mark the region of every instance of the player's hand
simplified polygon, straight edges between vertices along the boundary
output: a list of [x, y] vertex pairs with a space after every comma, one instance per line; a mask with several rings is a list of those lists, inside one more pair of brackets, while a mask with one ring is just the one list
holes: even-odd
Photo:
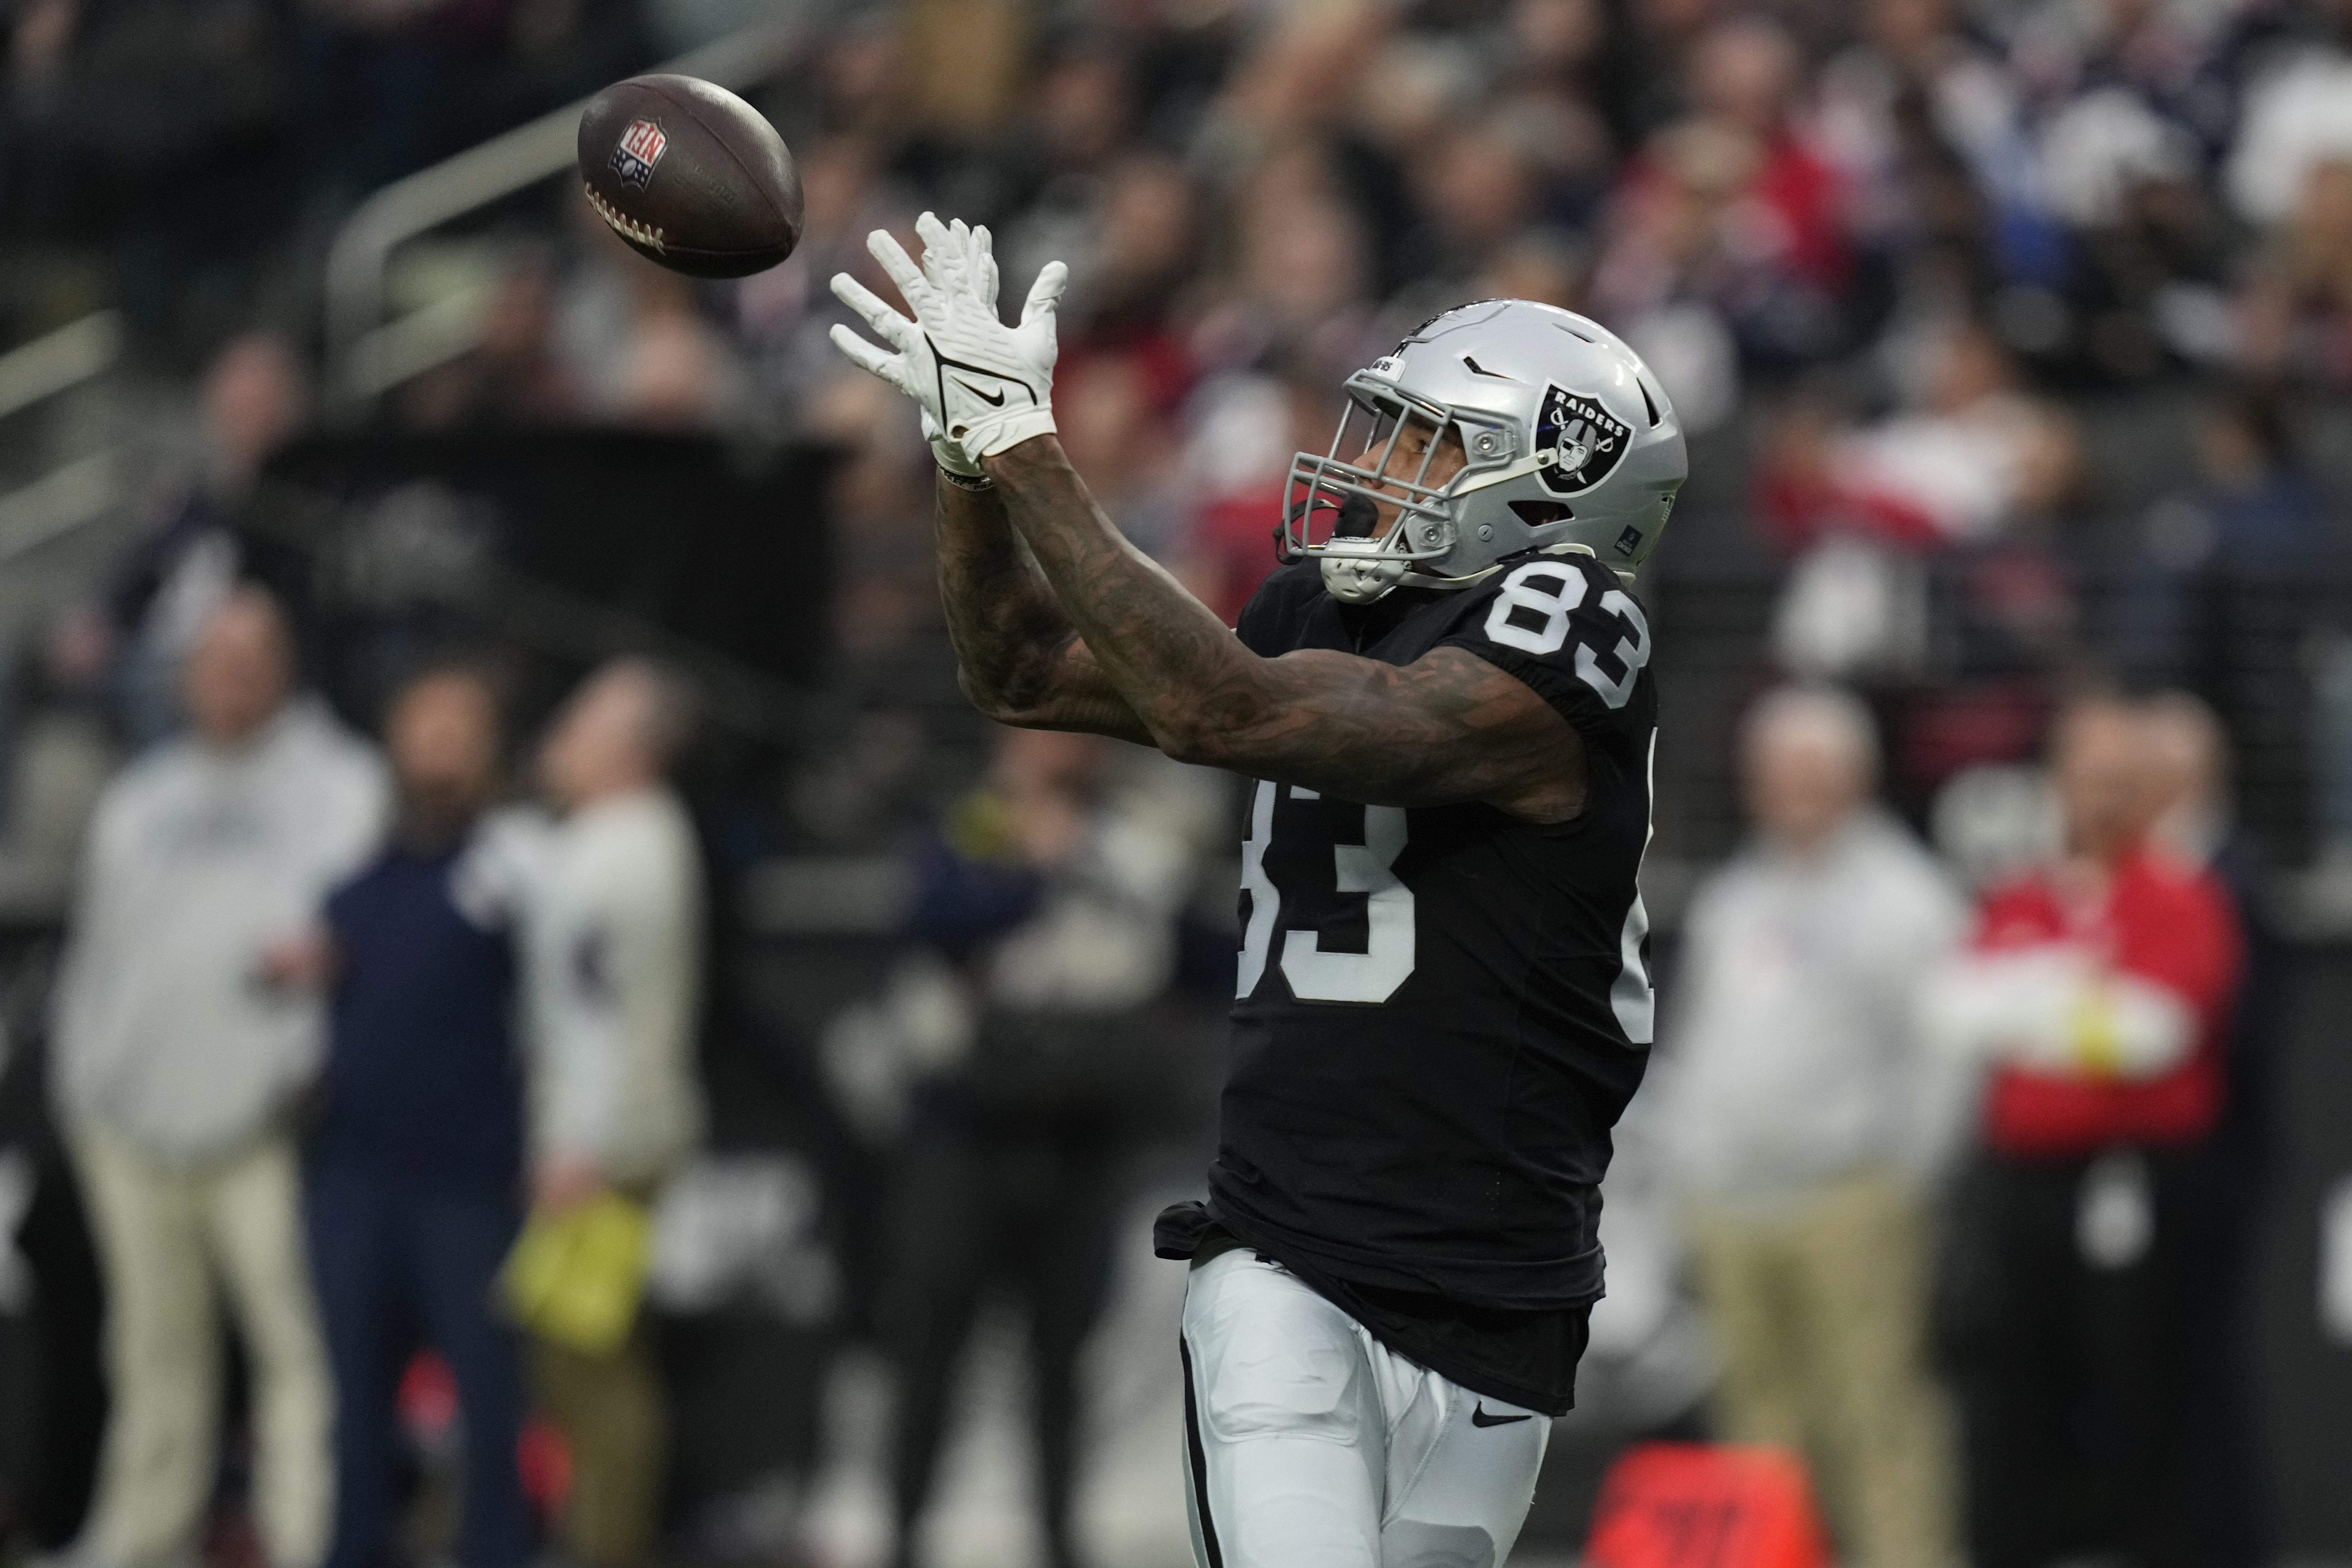
[[[920, 410], [922, 434], [941, 469], [968, 479], [985, 479], [984, 473], [958, 443], [944, 435], [932, 406], [938, 399], [922, 395], [922, 384], [936, 380], [936, 371], [919, 369], [929, 348], [926, 341], [917, 352], [896, 357], [881, 354], [845, 327], [835, 327], [833, 336], [847, 357], [916, 399]], [[923, 274], [927, 283], [942, 291], [967, 287], [994, 308], [997, 282], [992, 258], [982, 252], [984, 267], [975, 265], [971, 254], [971, 232], [961, 219], [953, 222], [943, 233], [936, 232], [936, 223], [926, 214]], [[848, 292], [856, 286], [844, 274], [835, 279], [835, 291], [873, 322], [875, 309], [888, 310], [867, 291]], [[887, 323], [876, 321], [877, 329], [887, 341], [898, 341]], [[893, 321], [905, 320], [888, 311]]]
[[1060, 261], [1047, 263], [1031, 289], [1019, 328], [1005, 328], [995, 310], [997, 273], [986, 228], [950, 227], [928, 213], [917, 223], [927, 247], [927, 266], [919, 268], [886, 230], [869, 236], [869, 247], [915, 313], [902, 316], [846, 273], [835, 276], [833, 289], [898, 353], [886, 353], [845, 327], [835, 327], [832, 340], [850, 359], [916, 399], [947, 437], [975, 461], [1056, 429], [1050, 406], [1051, 374], [1057, 353], [1053, 318], [1068, 273]]

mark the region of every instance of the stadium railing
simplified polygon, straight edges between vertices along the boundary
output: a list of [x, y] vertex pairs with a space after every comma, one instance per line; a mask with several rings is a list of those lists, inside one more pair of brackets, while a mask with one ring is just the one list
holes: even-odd
[[[338, 414], [362, 415], [377, 396], [402, 382], [466, 351], [476, 339], [483, 299], [467, 291], [453, 294], [390, 322], [383, 321], [390, 260], [400, 245], [572, 167], [582, 99], [383, 187], [362, 201], [341, 226], [330, 248], [323, 275], [328, 395]], [[737, 90], [758, 86], [792, 65], [814, 32], [804, 8], [780, 19], [745, 28], [677, 58], [656, 68], [700, 78]]]

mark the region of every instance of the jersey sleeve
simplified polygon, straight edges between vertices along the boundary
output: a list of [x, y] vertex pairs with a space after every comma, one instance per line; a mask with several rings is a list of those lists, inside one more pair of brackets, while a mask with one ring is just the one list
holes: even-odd
[[1519, 564], [1477, 592], [1451, 633], [1437, 644], [1465, 648], [1519, 679], [1542, 697], [1582, 734], [1618, 734], [1633, 724], [1647, 722], [1637, 697], [1654, 647], [1645, 612], [1606, 568], [1579, 557], [1544, 559]]

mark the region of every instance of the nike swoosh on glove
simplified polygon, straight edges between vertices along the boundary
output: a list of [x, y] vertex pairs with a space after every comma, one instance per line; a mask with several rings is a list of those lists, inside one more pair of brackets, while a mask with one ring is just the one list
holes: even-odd
[[869, 247], [913, 310], [912, 319], [902, 315], [845, 273], [835, 276], [832, 290], [898, 353], [885, 353], [842, 325], [832, 330], [833, 341], [849, 359], [916, 399], [945, 435], [973, 460], [995, 455], [1021, 442], [1055, 430], [1050, 402], [1052, 371], [1056, 356], [1054, 315], [1068, 275], [1064, 263], [1048, 262], [1029, 291], [1019, 328], [1007, 328], [997, 316], [994, 299], [997, 274], [987, 230], [981, 226], [956, 233], [927, 213], [917, 223], [927, 247], [927, 268], [919, 268], [887, 230], [869, 236]]
[[[926, 278], [941, 289], [967, 287], [978, 295], [993, 313], [998, 306], [999, 279], [988, 229], [970, 227], [960, 218], [947, 224], [943, 240], [936, 229], [918, 226], [926, 241], [923, 267]], [[921, 431], [941, 469], [965, 479], [985, 481], [988, 476], [957, 441], [947, 436], [928, 407], [921, 412]]]

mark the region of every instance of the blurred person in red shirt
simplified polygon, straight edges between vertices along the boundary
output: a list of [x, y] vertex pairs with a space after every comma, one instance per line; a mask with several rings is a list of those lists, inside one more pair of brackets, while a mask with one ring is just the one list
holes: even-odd
[[2200, 1274], [2218, 1266], [2205, 1153], [2224, 1106], [2223, 1047], [2243, 963], [2243, 940], [2228, 893], [2207, 868], [2151, 840], [2158, 816], [2169, 803], [2150, 713], [2119, 699], [2093, 696], [2063, 708], [2053, 728], [2053, 775], [2066, 835], [2063, 858], [1988, 890], [1971, 942], [1930, 996], [1927, 1023], [1945, 1046], [1987, 1063], [1979, 1156], [1955, 1193], [1938, 1315], [1962, 1415], [1969, 1543], [1976, 1568], [2034, 1568], [2084, 1548], [2116, 1550], [2136, 1565], [2201, 1563], [2190, 1437]]

